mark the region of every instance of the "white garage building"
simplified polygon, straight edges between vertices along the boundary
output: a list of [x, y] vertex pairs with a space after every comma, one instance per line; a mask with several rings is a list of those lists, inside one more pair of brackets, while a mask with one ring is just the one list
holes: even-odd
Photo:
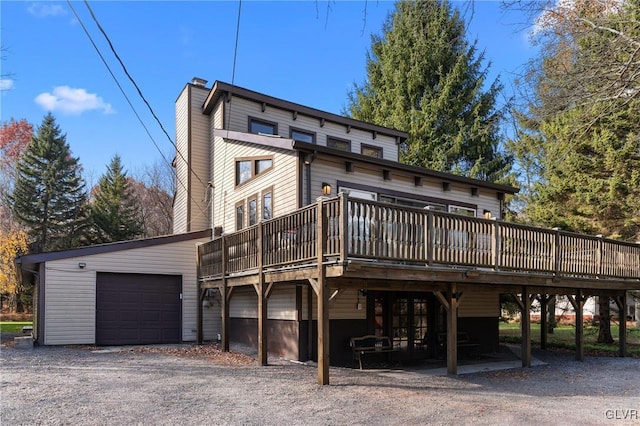
[[[197, 284], [196, 245], [211, 239], [210, 230], [86, 247], [55, 252], [27, 255], [16, 260], [24, 282], [34, 283], [34, 337], [38, 343], [46, 345], [77, 344], [115, 345], [132, 344], [173, 343], [196, 340], [198, 283]], [[220, 330], [220, 312], [206, 312], [203, 330], [205, 339], [213, 339]], [[220, 310], [217, 304], [207, 304], [206, 310]]]

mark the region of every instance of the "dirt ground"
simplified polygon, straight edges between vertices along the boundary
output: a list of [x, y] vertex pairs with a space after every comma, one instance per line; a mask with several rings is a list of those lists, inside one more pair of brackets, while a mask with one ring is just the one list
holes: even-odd
[[547, 364], [542, 366], [453, 376], [435, 375], [424, 369], [381, 369], [362, 371], [350, 368], [330, 368], [330, 386], [318, 386], [316, 366], [270, 357], [268, 367], [256, 366], [253, 358], [237, 351], [227, 355], [210, 346], [183, 345], [179, 347], [123, 348], [116, 350], [91, 347], [42, 347], [23, 351], [4, 344], [1, 349], [0, 386], [1, 397], [0, 422], [4, 425], [51, 424], [233, 424], [358, 425], [487, 424], [640, 424], [640, 360], [628, 358], [587, 357], [584, 362], [575, 362], [573, 353], [535, 351], [533, 356]]

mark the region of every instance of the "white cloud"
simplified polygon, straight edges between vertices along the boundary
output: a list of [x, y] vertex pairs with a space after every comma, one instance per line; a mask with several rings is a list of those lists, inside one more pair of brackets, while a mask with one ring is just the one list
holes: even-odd
[[27, 9], [28, 12], [34, 16], [39, 18], [43, 18], [53, 16], [63, 16], [67, 14], [66, 8], [65, 10], [62, 5], [58, 4], [49, 4], [39, 2], [41, 3], [32, 3]]
[[79, 115], [83, 112], [93, 110], [100, 110], [106, 114], [111, 114], [115, 112], [110, 104], [104, 102], [102, 98], [95, 94], [89, 93], [84, 89], [78, 88], [72, 88], [68, 86], [58, 86], [53, 89], [52, 93], [45, 92], [40, 94], [35, 98], [35, 102], [47, 111], [58, 111], [65, 114]]
[[6, 91], [12, 89], [14, 84], [14, 81], [10, 79], [0, 79], [0, 91]]

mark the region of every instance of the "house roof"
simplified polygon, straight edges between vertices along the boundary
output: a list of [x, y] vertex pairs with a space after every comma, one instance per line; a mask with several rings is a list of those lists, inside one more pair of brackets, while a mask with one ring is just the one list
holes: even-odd
[[32, 265], [49, 261], [84, 256], [107, 253], [125, 250], [149, 247], [154, 246], [211, 237], [211, 229], [200, 231], [142, 239], [110, 243], [76, 248], [58, 251], [33, 254], [22, 256], [15, 259], [16, 265]]
[[225, 93], [230, 93], [235, 96], [261, 103], [294, 113], [301, 114], [350, 127], [366, 131], [374, 132], [396, 138], [396, 143], [400, 143], [409, 137], [407, 133], [397, 130], [361, 121], [305, 106], [292, 102], [277, 98], [216, 80], [203, 106], [203, 113], [207, 115], [211, 113], [218, 99]]

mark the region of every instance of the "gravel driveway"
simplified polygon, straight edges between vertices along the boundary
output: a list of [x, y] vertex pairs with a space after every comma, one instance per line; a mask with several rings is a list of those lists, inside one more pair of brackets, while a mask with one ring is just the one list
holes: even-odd
[[317, 386], [315, 366], [270, 359], [271, 366], [224, 366], [204, 356], [189, 357], [172, 354], [127, 351], [119, 352], [96, 352], [87, 348], [47, 347], [25, 351], [3, 346], [1, 354], [1, 403], [0, 424], [5, 425], [40, 424], [190, 424], [346, 425], [350, 424], [397, 425], [448, 424], [640, 424], [640, 359], [589, 357], [582, 363], [574, 361], [572, 353], [534, 352], [534, 356], [549, 364], [545, 366], [452, 376], [432, 376], [420, 371], [362, 371], [346, 368], [330, 368], [331, 386]]

